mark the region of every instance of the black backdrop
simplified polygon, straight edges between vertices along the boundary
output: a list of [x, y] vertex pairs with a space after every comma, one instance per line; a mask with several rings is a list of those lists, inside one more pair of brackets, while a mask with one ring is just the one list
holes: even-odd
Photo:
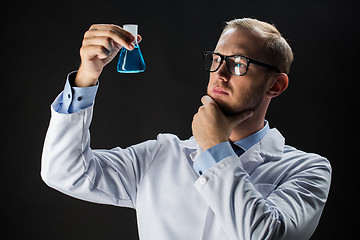
[[2, 7], [1, 38], [2, 76], [1, 91], [3, 151], [1, 162], [2, 194], [3, 201], [2, 208], [4, 236], [10, 239], [30, 238], [37, 239], [137, 239], [135, 210], [89, 203], [69, 197], [47, 187], [40, 178], [40, 162], [42, 146], [50, 116], [49, 106], [58, 93], [62, 91], [67, 73], [77, 68], [80, 62], [79, 51], [83, 35], [92, 23], [137, 23], [144, 41], [140, 44], [147, 66], [146, 73], [126, 75], [115, 72], [117, 58], [106, 67], [100, 79], [100, 87], [97, 95], [95, 113], [91, 128], [93, 148], [125, 147], [155, 137], [160, 132], [168, 132], [176, 134], [183, 139], [191, 136], [191, 120], [200, 104], [200, 98], [205, 92], [208, 76], [202, 69], [202, 51], [214, 48], [225, 21], [238, 17], [253, 17], [274, 23], [289, 41], [296, 56], [291, 70], [289, 88], [278, 98], [273, 101], [267, 115], [271, 127], [277, 127], [286, 138], [286, 143], [305, 151], [318, 153], [328, 158], [333, 166], [333, 176], [330, 195], [319, 225], [312, 239], [333, 239], [340, 234], [344, 239], [348, 238], [355, 227], [357, 204], [357, 168], [356, 146], [359, 141], [356, 117], [358, 69], [358, 47], [357, 40], [360, 35], [355, 1], [268, 1], [231, 0], [215, 1], [132, 1], [91, 0], [83, 1], [11, 2]]

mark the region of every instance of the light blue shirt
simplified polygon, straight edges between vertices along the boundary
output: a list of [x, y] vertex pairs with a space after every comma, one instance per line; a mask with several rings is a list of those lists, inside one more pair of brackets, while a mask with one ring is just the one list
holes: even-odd
[[[93, 102], [74, 88], [65, 88], [64, 92], [57, 97], [52, 105], [50, 122], [44, 144], [41, 167], [41, 177], [47, 185], [70, 196], [92, 202], [132, 208], [136, 209], [139, 236], [141, 240], [167, 240], [172, 239], [201, 240], [256, 240], [260, 239], [301, 240], [309, 239], [318, 223], [329, 192], [331, 175], [331, 167], [327, 159], [316, 154], [306, 153], [285, 144], [285, 139], [277, 129], [262, 130], [250, 138], [257, 143], [238, 143], [248, 150], [238, 157], [228, 144], [222, 143], [207, 151], [203, 152], [193, 137], [187, 140], [180, 140], [177, 136], [170, 134], [159, 134], [157, 138], [125, 148], [103, 149], [91, 149], [90, 144], [90, 128], [93, 112]], [[198, 168], [205, 170], [200, 177], [194, 165], [198, 160], [205, 163]], [[75, 106], [79, 106], [85, 102], [91, 106], [79, 110]], [[77, 104], [72, 107], [66, 97]], [[224, 151], [214, 151], [219, 147]], [[209, 160], [200, 160], [208, 156]]]
[[74, 71], [68, 74], [64, 89], [58, 97], [58, 101], [54, 102], [52, 106], [58, 113], [68, 114], [72, 113], [77, 112], [90, 106], [94, 104], [96, 94], [98, 89], [98, 85], [90, 87], [83, 88], [79, 87], [72, 87], [70, 82], [72, 82], [76, 75], [77, 71]]

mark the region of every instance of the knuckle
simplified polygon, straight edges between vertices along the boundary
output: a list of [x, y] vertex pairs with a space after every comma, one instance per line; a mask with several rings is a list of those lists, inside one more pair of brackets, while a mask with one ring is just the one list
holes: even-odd
[[107, 37], [104, 38], [104, 42], [107, 44], [108, 44], [112, 42], [112, 38], [107, 36]]
[[110, 37], [111, 36], [114, 34], [114, 30], [110, 29], [106, 29], [108, 30], [105, 30], [106, 35]]
[[87, 48], [85, 47], [81, 47], [79, 51], [80, 56], [82, 56], [82, 57], [87, 55], [88, 53]]
[[116, 30], [120, 28], [120, 27], [114, 24], [109, 24], [109, 27], [112, 29]]
[[106, 48], [105, 47], [101, 45], [97, 45], [97, 47], [98, 51], [105, 52]]
[[80, 49], [80, 53], [85, 53], [89, 50], [90, 46], [82, 46]]
[[110, 54], [109, 53], [109, 51], [106, 47], [102, 46], [99, 46], [99, 50], [106, 55]]
[[216, 105], [216, 103], [212, 101], [207, 103], [209, 104], [208, 105], [212, 107], [215, 107]]
[[87, 45], [87, 41], [88, 39], [84, 37], [83, 41], [82, 42], [82, 46], [86, 46]]
[[89, 38], [91, 34], [91, 30], [87, 31], [84, 33], [84, 40]]
[[96, 29], [98, 25], [99, 24], [92, 24], [89, 29]]

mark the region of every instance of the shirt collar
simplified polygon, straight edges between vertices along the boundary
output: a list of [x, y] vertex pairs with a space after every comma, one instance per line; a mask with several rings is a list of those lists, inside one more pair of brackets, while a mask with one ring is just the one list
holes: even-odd
[[264, 123], [264, 127], [258, 131], [251, 135], [234, 143], [235, 144], [240, 147], [244, 150], [246, 151], [261, 140], [269, 131], [270, 130], [269, 125], [267, 120], [265, 120]]
[[[258, 131], [251, 135], [247, 137], [236, 142], [234, 143], [237, 145], [245, 150], [245, 151], [249, 149], [254, 145], [260, 141], [270, 130], [269, 125], [267, 120], [264, 120], [264, 127]], [[191, 138], [182, 142], [182, 145], [188, 149], [197, 149], [200, 147], [199, 146], [196, 142], [193, 136]]]

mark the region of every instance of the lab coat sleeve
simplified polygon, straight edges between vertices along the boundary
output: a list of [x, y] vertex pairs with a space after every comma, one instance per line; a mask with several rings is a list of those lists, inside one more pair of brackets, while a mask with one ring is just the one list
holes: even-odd
[[215, 165], [195, 182], [195, 187], [202, 196], [207, 201], [226, 234], [228, 239], [242, 239], [246, 240], [257, 239], [309, 239], [317, 225], [323, 208], [326, 201], [330, 185], [331, 169], [327, 160], [319, 156], [314, 154], [314, 158], [307, 161], [308, 165], [298, 172], [291, 176], [272, 191], [270, 191], [268, 196], [264, 196], [258, 191], [250, 180], [248, 173], [244, 169], [235, 154], [224, 159]]
[[157, 141], [153, 140], [149, 141], [123, 149], [118, 147], [110, 150], [92, 150], [90, 147], [90, 134], [89, 127], [91, 122], [93, 110], [93, 106], [87, 108], [71, 114], [63, 114], [56, 112], [51, 106], [51, 111], [52, 115], [46, 136], [43, 149], [41, 169], [41, 176], [45, 183], [51, 187], [71, 196], [81, 199], [93, 202], [135, 208], [136, 204], [137, 187], [142, 178], [144, 173], [150, 164], [157, 148]]

